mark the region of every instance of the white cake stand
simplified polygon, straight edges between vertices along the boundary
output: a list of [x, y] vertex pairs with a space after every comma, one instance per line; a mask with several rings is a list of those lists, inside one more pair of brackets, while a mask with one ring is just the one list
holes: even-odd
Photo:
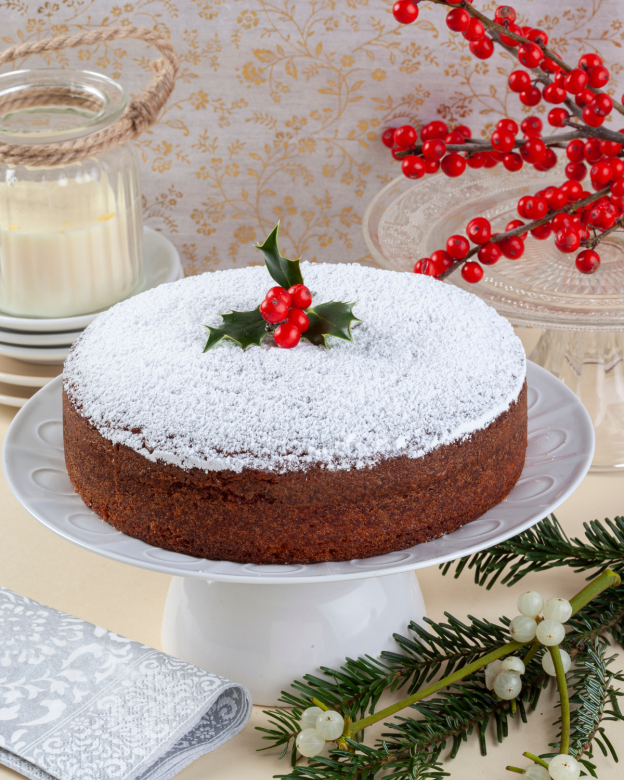
[[256, 704], [273, 705], [292, 680], [323, 665], [338, 667], [345, 658], [367, 653], [376, 657], [383, 649], [395, 649], [392, 632], [404, 632], [409, 620], [422, 620], [426, 610], [414, 571], [483, 550], [521, 532], [557, 508], [574, 491], [587, 472], [593, 456], [594, 436], [591, 419], [573, 392], [545, 370], [529, 362], [527, 371], [529, 416], [527, 457], [521, 478], [506, 500], [473, 522], [444, 537], [400, 551], [368, 559], [305, 565], [256, 565], [199, 559], [154, 547], [118, 532], [88, 509], [72, 488], [65, 466], [62, 435], [61, 376], [39, 391], [17, 414], [4, 440], [3, 469], [10, 488], [25, 508], [47, 528], [84, 549], [124, 563], [173, 575], [164, 612], [162, 636], [165, 651], [248, 686]]

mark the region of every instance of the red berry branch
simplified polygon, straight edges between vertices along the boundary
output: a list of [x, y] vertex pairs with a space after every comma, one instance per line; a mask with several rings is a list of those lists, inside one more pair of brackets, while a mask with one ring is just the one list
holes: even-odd
[[[594, 273], [600, 266], [600, 255], [594, 250], [606, 236], [624, 226], [624, 129], [616, 132], [602, 126], [613, 110], [624, 115], [624, 107], [603, 90], [611, 76], [598, 53], [582, 54], [575, 68], [565, 63], [557, 53], [548, 48], [548, 34], [542, 30], [516, 24], [516, 9], [507, 5], [496, 8], [493, 21], [471, 6], [471, 0], [428, 0], [449, 9], [446, 20], [449, 29], [463, 34], [473, 55], [484, 60], [492, 56], [495, 43], [514, 56], [524, 68], [512, 71], [507, 83], [523, 105], [533, 107], [543, 101], [554, 106], [547, 115], [550, 127], [571, 129], [542, 138], [543, 122], [536, 116], [528, 116], [520, 124], [509, 118], [500, 119], [488, 141], [472, 138], [472, 131], [464, 125], [451, 129], [439, 119], [420, 128], [420, 140], [417, 129], [410, 125], [386, 129], [381, 137], [407, 178], [416, 179], [440, 171], [451, 178], [461, 176], [467, 168], [492, 168], [501, 163], [511, 173], [531, 164], [537, 171], [549, 171], [559, 162], [554, 148], [565, 149], [569, 161], [565, 169], [566, 181], [557, 187], [550, 187], [518, 200], [519, 219], [510, 222], [503, 233], [493, 234], [489, 220], [479, 216], [466, 225], [466, 236], [450, 236], [445, 247], [416, 262], [413, 271], [443, 279], [460, 267], [463, 280], [474, 284], [484, 276], [483, 266], [495, 264], [502, 256], [515, 260], [524, 254], [524, 242], [528, 234], [541, 241], [553, 236], [555, 245], [562, 253], [576, 254], [576, 268], [582, 273]], [[392, 10], [399, 24], [412, 24], [419, 16], [419, 0], [397, 0]], [[588, 169], [593, 194], [579, 184], [587, 177]]]

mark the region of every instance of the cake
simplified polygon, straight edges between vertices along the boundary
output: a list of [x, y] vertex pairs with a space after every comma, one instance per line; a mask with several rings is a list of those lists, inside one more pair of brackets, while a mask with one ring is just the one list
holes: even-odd
[[272, 283], [265, 266], [208, 273], [158, 287], [120, 303], [97, 317], [75, 344], [63, 368], [63, 409], [65, 456], [71, 483], [89, 507], [118, 530], [155, 546], [202, 558], [261, 564], [309, 563], [373, 557], [440, 537], [481, 516], [506, 497], [522, 473], [527, 439], [526, 368], [523, 348], [509, 323], [476, 296], [426, 276], [397, 273], [351, 264], [304, 264], [300, 267], [317, 303], [330, 300], [355, 301], [354, 313], [362, 321], [353, 328], [353, 342], [332, 339], [328, 349], [302, 341], [293, 349], [280, 349], [269, 340], [244, 350], [228, 339], [204, 354], [208, 326], [219, 326], [222, 312], [255, 308]]

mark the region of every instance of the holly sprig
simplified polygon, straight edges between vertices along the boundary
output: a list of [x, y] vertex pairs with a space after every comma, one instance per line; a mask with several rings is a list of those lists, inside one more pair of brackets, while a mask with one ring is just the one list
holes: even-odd
[[[353, 323], [362, 321], [353, 314], [354, 303], [330, 301], [309, 307], [305, 311], [309, 321], [309, 328], [301, 334], [302, 338], [317, 346], [329, 348], [328, 337], [332, 337], [353, 342], [352, 327]], [[203, 352], [209, 351], [224, 339], [232, 340], [244, 350], [253, 345], [261, 346], [265, 339], [271, 335], [279, 323], [270, 324], [262, 316], [259, 306], [250, 311], [233, 311], [222, 315], [222, 324], [218, 327], [205, 326], [210, 332]], [[263, 254], [268, 272], [277, 285], [287, 290], [295, 285], [303, 284], [303, 278], [300, 267], [300, 259], [292, 260], [282, 256], [278, 244], [279, 221], [262, 245], [255, 245]]]

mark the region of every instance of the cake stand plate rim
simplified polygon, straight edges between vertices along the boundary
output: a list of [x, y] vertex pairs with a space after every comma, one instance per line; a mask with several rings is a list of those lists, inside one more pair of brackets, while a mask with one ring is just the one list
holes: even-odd
[[[392, 575], [440, 564], [484, 550], [524, 531], [555, 510], [573, 493], [587, 473], [592, 461], [595, 442], [593, 426], [589, 415], [576, 395], [550, 372], [527, 360], [529, 446], [523, 471], [517, 484], [505, 500], [479, 518], [440, 538], [383, 556], [355, 561], [265, 566], [199, 559], [154, 547], [117, 531], [87, 508], [78, 494], [73, 492], [65, 466], [62, 442], [61, 390], [62, 376], [57, 377], [35, 394], [17, 413], [5, 437], [2, 455], [3, 468], [8, 485], [22, 506], [39, 522], [54, 533], [86, 550], [120, 562], [170, 575], [234, 583], [282, 584], [326, 582]], [[510, 520], [516, 511], [520, 518]]]

